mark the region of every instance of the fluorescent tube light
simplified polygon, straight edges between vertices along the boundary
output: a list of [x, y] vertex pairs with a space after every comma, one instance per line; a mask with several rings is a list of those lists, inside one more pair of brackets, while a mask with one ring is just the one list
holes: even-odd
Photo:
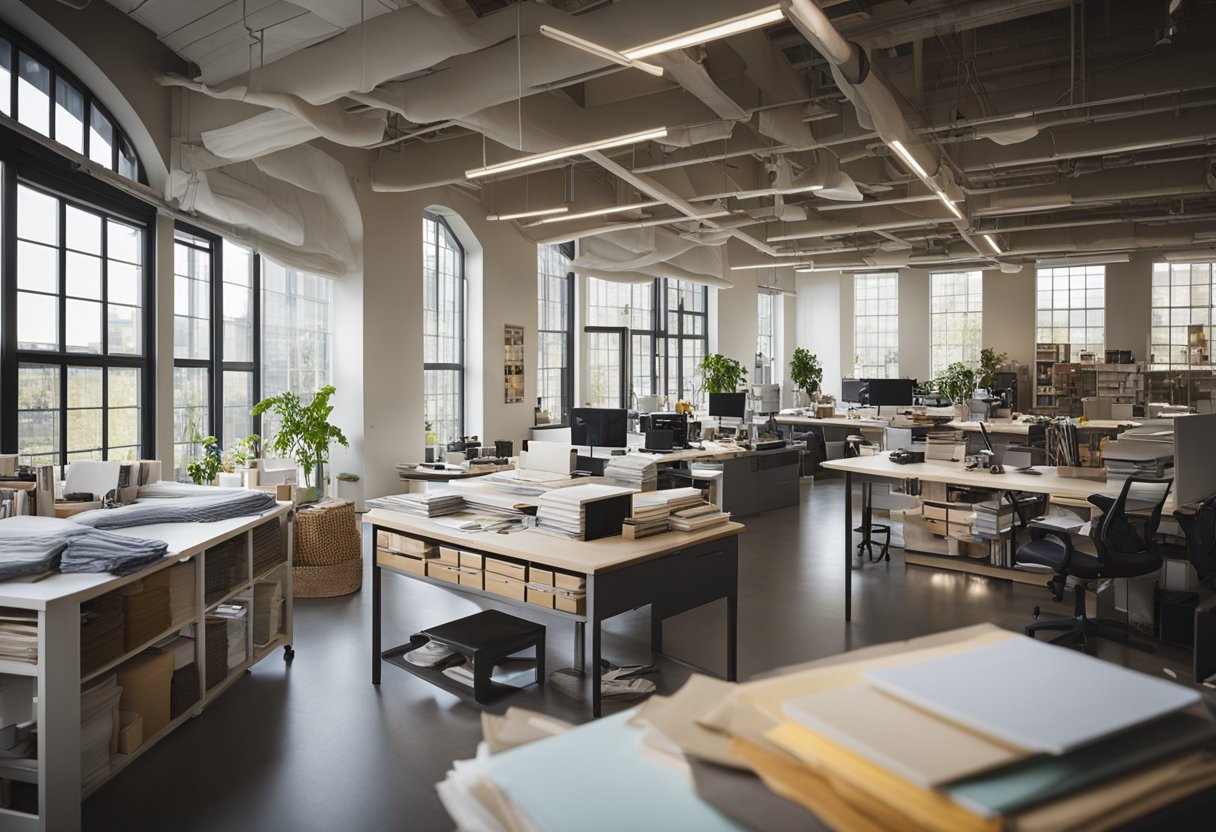
[[753, 12], [678, 34], [669, 38], [653, 42], [622, 51], [622, 56], [632, 60], [637, 60], [670, 51], [697, 45], [776, 23], [784, 19], [785, 15], [779, 5], [773, 5]]
[[559, 206], [559, 207], [543, 209], [504, 214], [493, 214], [486, 217], [487, 221], [503, 221], [562, 214], [568, 212], [568, 206]]
[[1037, 268], [1045, 268], [1112, 264], [1113, 263], [1125, 263], [1131, 261], [1128, 254], [1109, 254], [1107, 255], [1090, 255], [1064, 256], [1052, 258], [1039, 258], [1036, 262]]
[[938, 198], [956, 218], [962, 220], [964, 216], [951, 199], [942, 191], [935, 191]]
[[601, 209], [550, 217], [541, 220], [536, 224], [542, 224], [569, 221], [594, 217], [617, 213], [621, 213], [654, 207], [665, 204], [659, 200], [605, 207]]
[[655, 76], [663, 76], [664, 72], [663, 68], [650, 63], [634, 60], [616, 51], [547, 25], [540, 25], [539, 30], [542, 35], [569, 46], [579, 49], [602, 59], [624, 66], [634, 68]]
[[813, 261], [806, 261], [794, 262], [790, 263], [784, 262], [772, 262], [734, 265], [730, 266], [730, 270], [735, 271], [777, 268], [787, 268], [792, 267], [796, 268], [805, 266], [809, 267], [814, 265]]
[[1000, 255], [1004, 253], [993, 237], [989, 234], [981, 234], [984, 239], [996, 254]]
[[646, 131], [615, 137], [531, 155], [504, 162], [465, 171], [466, 177], [471, 179], [489, 176], [542, 164], [593, 151], [629, 145], [644, 141], [663, 138], [667, 135], [667, 128], [663, 127]]
[[923, 180], [928, 180], [930, 177], [924, 169], [914, 157], [899, 140], [892, 140], [888, 144], [911, 170], [915, 174]]

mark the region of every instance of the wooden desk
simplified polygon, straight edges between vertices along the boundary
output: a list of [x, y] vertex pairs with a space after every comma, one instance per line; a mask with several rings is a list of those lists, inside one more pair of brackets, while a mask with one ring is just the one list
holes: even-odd
[[[587, 694], [595, 717], [601, 714], [599, 674], [602, 621], [645, 605], [651, 606], [651, 646], [654, 653], [662, 655], [662, 620], [722, 598], [726, 600], [726, 679], [736, 679], [738, 564], [738, 536], [745, 527], [735, 522], [694, 533], [670, 532], [634, 541], [616, 537], [587, 542], [571, 540], [532, 529], [510, 534], [484, 533], [462, 534], [425, 518], [376, 509], [364, 516], [364, 549], [372, 563], [373, 610], [372, 615], [372, 684], [380, 684], [382, 659], [382, 572], [387, 571], [426, 583], [505, 604], [526, 617], [530, 612], [575, 622], [575, 666], [586, 674]], [[470, 552], [500, 557], [548, 569], [554, 568], [586, 576], [586, 613], [582, 616], [519, 601], [501, 595], [380, 566], [375, 552], [376, 531], [385, 530]]]
[[514, 469], [514, 464], [485, 466], [473, 471], [458, 467], [446, 467], [441, 469], [420, 467], [410, 467], [405, 464], [397, 464], [399, 479], [430, 482], [448, 482], [454, 480], [478, 477], [501, 471]]
[[[1140, 426], [1138, 422], [1130, 421], [1100, 420], [1091, 420], [1083, 424], [1074, 424], [1079, 432], [1104, 432], [1117, 433], [1127, 429]], [[1028, 436], [1031, 423], [996, 420], [984, 422], [989, 433], [1021, 437]], [[955, 420], [948, 423], [944, 428], [973, 433], [980, 433], [980, 421], [959, 421]]]
[[[851, 606], [853, 519], [852, 488], [855, 479], [860, 482], [885, 482], [915, 480], [1005, 491], [1021, 491], [1084, 500], [1095, 494], [1118, 495], [1121, 484], [1060, 476], [1052, 467], [1036, 467], [1042, 474], [1034, 475], [1013, 471], [994, 475], [983, 469], [968, 470], [960, 463], [938, 460], [901, 465], [890, 461], [887, 453], [877, 455], [824, 462], [824, 467], [843, 472], [845, 476], [845, 619], [851, 621]], [[1162, 514], [1173, 511], [1172, 495]]]

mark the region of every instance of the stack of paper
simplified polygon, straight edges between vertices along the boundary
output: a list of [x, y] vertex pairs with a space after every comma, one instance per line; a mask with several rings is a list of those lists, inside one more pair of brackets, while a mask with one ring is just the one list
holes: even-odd
[[650, 458], [636, 454], [613, 457], [605, 466], [603, 474], [605, 480], [611, 484], [646, 492], [654, 491], [657, 486], [657, 466]]
[[703, 502], [699, 505], [673, 512], [668, 521], [668, 525], [672, 529], [686, 532], [699, 530], [723, 524], [730, 520], [730, 514], [719, 510], [716, 506]]
[[169, 570], [169, 601], [171, 622], [175, 625], [184, 624], [193, 617], [195, 605], [196, 567], [196, 560], [191, 561], [173, 566]]
[[1103, 460], [1108, 472], [1108, 480], [1121, 480], [1131, 476], [1158, 478], [1172, 474], [1174, 459], [1173, 443], [1162, 442], [1144, 439], [1125, 439], [1109, 443], [1103, 451]]
[[974, 512], [972, 516], [973, 534], [978, 537], [990, 539], [997, 539], [1006, 531], [1010, 529], [1013, 517], [1013, 507], [1007, 503], [997, 500], [977, 503], [973, 504]]
[[633, 494], [632, 489], [611, 485], [587, 484], [549, 491], [539, 497], [537, 514], [538, 528], [581, 541], [586, 535], [587, 505], [598, 501]]
[[26, 611], [15, 609], [8, 609], [0, 618], [0, 659], [36, 664], [38, 659], [38, 638], [37, 613], [33, 611]]
[[[670, 513], [674, 514], [679, 511], [701, 505], [705, 502], [703, 493], [700, 489], [692, 487], [679, 488], [664, 490], [648, 496], [648, 498], [661, 499], [666, 502]], [[635, 506], [638, 500], [635, 496]]]
[[446, 491], [427, 491], [427, 492], [392, 495], [366, 500], [368, 507], [391, 511], [395, 511], [422, 517], [435, 517], [447, 515], [463, 510], [464, 506], [464, 499], [461, 495]]
[[256, 583], [254, 589], [253, 620], [253, 640], [255, 645], [260, 647], [269, 643], [279, 633], [283, 598], [282, 585], [279, 581], [269, 580]]
[[669, 506], [667, 499], [661, 496], [667, 492], [651, 492], [642, 494], [634, 494], [631, 515], [625, 522], [629, 528], [627, 535], [635, 539], [662, 533], [668, 530]]
[[[516, 828], [521, 817], [540, 828], [563, 828], [561, 817], [605, 788], [659, 828], [712, 830], [787, 829], [1037, 831], [1151, 826], [1155, 810], [1216, 789], [1216, 720], [1196, 706], [1199, 694], [1183, 686], [985, 625], [900, 643], [866, 648], [738, 685], [695, 674], [675, 696], [653, 698], [633, 712], [575, 728], [524, 732], [513, 749], [490, 743], [493, 753], [456, 765], [438, 792], [460, 828]], [[587, 830], [611, 829], [607, 823], [590, 822]]]
[[92, 683], [81, 692], [81, 721], [80, 740], [82, 789], [88, 789], [105, 778], [109, 774], [111, 762], [111, 738], [115, 736], [118, 708], [122, 693], [114, 674], [109, 674]]

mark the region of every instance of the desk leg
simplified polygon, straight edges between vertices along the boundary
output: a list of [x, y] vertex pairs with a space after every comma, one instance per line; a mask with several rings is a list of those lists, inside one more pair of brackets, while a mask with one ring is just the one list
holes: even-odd
[[845, 522], [844, 545], [845, 591], [845, 621], [851, 621], [852, 563], [853, 508], [852, 503], [852, 472], [845, 471], [845, 495], [844, 518]]
[[660, 611], [656, 610], [656, 606], [653, 602], [650, 609], [651, 625], [651, 650], [652, 654], [662, 654], [663, 648], [663, 622]]
[[574, 669], [582, 673], [586, 673], [585, 660], [585, 623], [581, 622], [575, 622], [574, 641], [574, 657], [573, 661]]
[[372, 620], [371, 657], [372, 663], [371, 680], [373, 685], [379, 685], [381, 681], [382, 658], [381, 635], [382, 624], [381, 619], [382, 594], [381, 581], [381, 569], [376, 562], [373, 553], [372, 570]]
[[737, 681], [737, 594], [732, 593], [726, 597], [727, 609], [727, 635], [726, 680], [732, 682]]
[[587, 701], [591, 703], [593, 718], [601, 717], [600, 661], [601, 657], [601, 628], [602, 622], [599, 618], [596, 601], [596, 583], [594, 575], [588, 575], [586, 591], [586, 624], [584, 628], [587, 659], [590, 663], [582, 663], [582, 667], [587, 695]]

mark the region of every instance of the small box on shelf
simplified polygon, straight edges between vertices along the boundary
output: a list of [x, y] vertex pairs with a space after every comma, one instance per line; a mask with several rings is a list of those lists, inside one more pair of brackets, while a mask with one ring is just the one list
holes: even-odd
[[396, 571], [420, 575], [427, 575], [427, 561], [423, 558], [393, 553], [387, 549], [377, 548], [377, 563], [380, 567], [392, 569]]
[[426, 565], [426, 575], [431, 578], [454, 584], [459, 584], [460, 580], [460, 567], [449, 564], [438, 562], [431, 560]]
[[517, 580], [524, 583], [528, 577], [528, 565], [486, 556], [485, 561], [485, 571]]
[[486, 571], [484, 575], [484, 587], [486, 591], [522, 602], [526, 600], [526, 585], [523, 580], [494, 572]]

